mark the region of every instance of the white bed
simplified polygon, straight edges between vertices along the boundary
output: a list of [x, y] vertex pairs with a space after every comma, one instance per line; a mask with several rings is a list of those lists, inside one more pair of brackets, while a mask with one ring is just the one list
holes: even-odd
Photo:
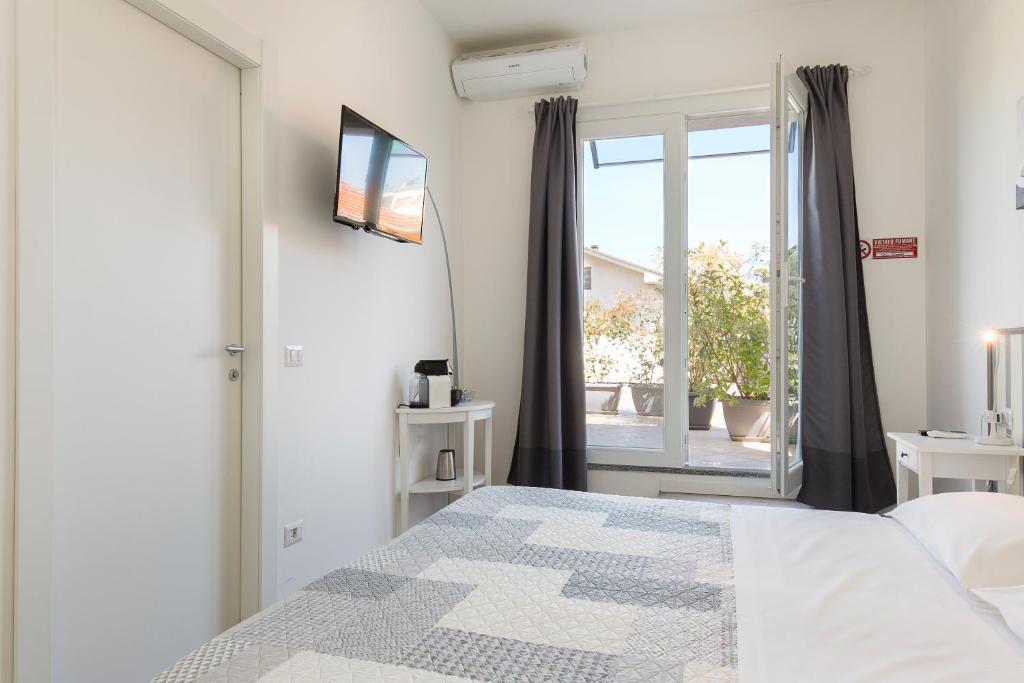
[[[908, 522], [870, 515], [693, 503], [512, 487], [489, 487], [465, 497], [384, 546], [299, 591], [192, 652], [157, 679], [162, 683], [402, 681], [410, 683], [464, 683], [471, 681], [587, 683], [593, 681], [648, 683], [683, 681], [888, 682], [1024, 682], [1024, 644], [995, 613], [985, 612], [931, 556], [905, 528]], [[967, 551], [975, 551], [978, 523], [960, 524], [959, 536], [940, 525], [939, 540], [967, 540]], [[999, 565], [989, 557], [971, 569], [976, 577]], [[989, 546], [1000, 550], [999, 538], [1022, 536], [1005, 526]], [[955, 521], [964, 521], [960, 504], [945, 506]], [[918, 517], [934, 527], [937, 513], [931, 508]], [[1004, 580], [1016, 576], [1012, 567], [1000, 576]]]
[[920, 681], [937, 682], [1024, 681], [1024, 642], [1008, 629], [1001, 617], [965, 591], [897, 521], [881, 516], [808, 510], [733, 506], [732, 517], [737, 596], [740, 681]]

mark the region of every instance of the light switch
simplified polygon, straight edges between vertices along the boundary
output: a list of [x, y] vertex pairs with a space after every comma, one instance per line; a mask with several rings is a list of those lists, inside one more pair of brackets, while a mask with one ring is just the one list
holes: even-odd
[[303, 365], [303, 346], [299, 345], [288, 345], [285, 349], [285, 367], [299, 367]]

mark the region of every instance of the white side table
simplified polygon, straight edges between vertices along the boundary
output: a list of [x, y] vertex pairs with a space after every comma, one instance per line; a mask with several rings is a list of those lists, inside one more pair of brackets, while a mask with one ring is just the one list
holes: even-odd
[[941, 439], [922, 436], [918, 433], [890, 433], [886, 435], [895, 442], [897, 453], [896, 473], [897, 503], [904, 503], [908, 498], [908, 479], [907, 470], [917, 473], [919, 480], [919, 496], [930, 495], [933, 491], [934, 478], [952, 478], [974, 480], [995, 480], [1000, 492], [1022, 495], [1021, 458], [1024, 454], [1024, 448], [1013, 446], [990, 446], [975, 444], [973, 436], [963, 439]]
[[[449, 408], [397, 408], [399, 435], [400, 526], [399, 534], [408, 528], [409, 494], [455, 493], [469, 494], [476, 486], [491, 485], [491, 473], [494, 401], [473, 401]], [[410, 448], [409, 425], [446, 425], [463, 424], [462, 463], [456, 467], [460, 471], [457, 479], [450, 481], [438, 481], [432, 475], [414, 482], [410, 481]], [[479, 421], [485, 421], [484, 450], [484, 473], [474, 471], [475, 437], [475, 424]]]

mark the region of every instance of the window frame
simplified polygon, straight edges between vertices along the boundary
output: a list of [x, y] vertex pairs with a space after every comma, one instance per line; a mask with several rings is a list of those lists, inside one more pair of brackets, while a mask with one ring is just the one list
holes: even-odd
[[770, 90], [768, 86], [756, 86], [739, 90], [611, 105], [581, 105], [577, 117], [577, 184], [578, 240], [581, 274], [586, 231], [584, 166], [586, 146], [594, 139], [660, 134], [664, 136], [664, 231], [663, 236], [665, 288], [664, 300], [665, 374], [664, 448], [660, 450], [597, 446], [587, 445], [589, 462], [600, 465], [664, 468], [684, 472], [688, 469], [689, 451], [688, 419], [687, 312], [687, 167], [688, 159], [687, 136], [690, 121], [747, 114], [760, 115], [770, 109]]
[[[663, 304], [665, 346], [664, 449], [637, 449], [588, 445], [589, 461], [596, 464], [660, 467], [679, 467], [685, 454], [683, 427], [686, 419], [683, 387], [679, 379], [680, 349], [685, 349], [685, 344], [680, 338], [680, 327], [685, 335], [685, 326], [680, 325], [684, 303], [679, 290], [667, 286], [678, 275], [679, 259], [672, 259], [667, 256], [678, 251], [681, 237], [682, 179], [679, 172], [681, 159], [685, 158], [685, 144], [682, 117], [671, 115], [640, 115], [636, 116], [578, 122], [577, 140], [578, 168], [578, 218], [581, 228], [579, 235], [581, 264], [586, 231], [584, 162], [586, 146], [591, 140], [652, 135], [663, 135], [664, 152], [663, 173], [664, 220], [662, 243], [666, 257], [664, 267], [666, 285]], [[678, 379], [670, 382], [670, 375]]]

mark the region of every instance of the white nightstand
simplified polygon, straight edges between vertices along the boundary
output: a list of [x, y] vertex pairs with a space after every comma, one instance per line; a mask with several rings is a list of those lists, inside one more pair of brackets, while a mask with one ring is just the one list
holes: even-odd
[[890, 433], [886, 435], [895, 442], [897, 455], [896, 471], [897, 503], [904, 503], [908, 498], [908, 476], [906, 470], [917, 473], [919, 481], [919, 497], [933, 493], [933, 479], [938, 478], [951, 478], [973, 480], [996, 480], [999, 492], [1022, 495], [1021, 458], [1024, 454], [1024, 449], [1013, 446], [991, 446], [975, 444], [973, 436], [966, 439], [939, 439], [922, 436], [918, 433]]
[[[409, 494], [454, 493], [468, 494], [477, 487], [491, 484], [491, 472], [493, 429], [493, 415], [494, 401], [472, 401], [455, 407], [445, 408], [397, 408], [399, 433], [400, 533], [408, 528]], [[456, 469], [462, 473], [453, 481], [439, 481], [432, 475], [411, 483], [409, 455], [410, 451], [409, 425], [420, 425], [433, 424], [444, 425], [463, 424], [463, 456]], [[477, 421], [484, 421], [484, 473], [474, 471], [475, 431], [474, 426]]]

